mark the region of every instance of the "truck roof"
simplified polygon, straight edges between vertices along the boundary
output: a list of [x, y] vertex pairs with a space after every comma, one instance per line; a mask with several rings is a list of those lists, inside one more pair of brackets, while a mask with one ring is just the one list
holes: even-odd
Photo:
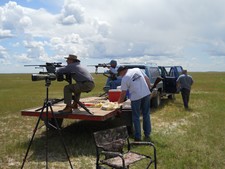
[[152, 67], [158, 67], [157, 64], [153, 63], [145, 63], [141, 64], [141, 63], [136, 64], [132, 63], [133, 64], [127, 63], [123, 63], [125, 64], [120, 64], [120, 66], [124, 65], [122, 66], [133, 67], [147, 67], [145, 66]]

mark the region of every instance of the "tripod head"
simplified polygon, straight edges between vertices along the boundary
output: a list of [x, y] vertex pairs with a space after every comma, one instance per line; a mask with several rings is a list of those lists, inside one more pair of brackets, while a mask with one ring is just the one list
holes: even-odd
[[47, 78], [45, 80], [45, 86], [48, 87], [51, 85], [51, 79]]

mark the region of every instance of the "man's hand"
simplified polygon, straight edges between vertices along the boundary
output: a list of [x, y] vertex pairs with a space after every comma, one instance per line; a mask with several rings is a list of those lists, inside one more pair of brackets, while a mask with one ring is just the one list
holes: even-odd
[[118, 104], [123, 103], [125, 99], [126, 96], [126, 92], [128, 91], [122, 91], [120, 95], [120, 97], [118, 101]]

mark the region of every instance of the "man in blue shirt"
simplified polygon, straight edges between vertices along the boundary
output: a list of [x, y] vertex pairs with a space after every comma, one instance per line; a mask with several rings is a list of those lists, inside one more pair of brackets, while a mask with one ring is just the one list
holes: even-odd
[[190, 96], [191, 87], [193, 83], [193, 80], [191, 76], [187, 74], [187, 70], [183, 70], [182, 75], [179, 76], [176, 82], [177, 82], [177, 88], [180, 88], [181, 93], [183, 101], [183, 102], [185, 109], [188, 109], [188, 105]]
[[105, 83], [106, 90], [109, 89], [116, 89], [118, 85], [119, 87], [121, 84], [121, 77], [118, 77], [117, 74], [117, 69], [118, 69], [117, 65], [117, 61], [115, 60], [111, 60], [109, 64], [110, 66], [106, 68], [110, 69], [108, 70], [104, 73], [109, 75], [108, 79], [107, 77], [106, 85]]

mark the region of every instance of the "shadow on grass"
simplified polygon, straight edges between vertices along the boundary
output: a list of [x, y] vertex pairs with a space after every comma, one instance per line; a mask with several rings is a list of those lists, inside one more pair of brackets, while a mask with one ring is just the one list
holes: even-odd
[[[174, 105], [175, 104], [175, 100], [173, 99], [161, 98], [161, 102], [159, 107], [155, 108], [151, 107], [151, 113], [155, 113], [160, 110], [164, 109], [166, 105], [168, 105], [171, 101]], [[178, 106], [180, 105], [175, 105]]]
[[[68, 154], [71, 158], [76, 158], [80, 156], [95, 156], [96, 154], [95, 145], [93, 136], [93, 132], [106, 129], [115, 127], [121, 125], [114, 120], [109, 120], [104, 122], [84, 121], [77, 121], [67, 126], [61, 130], [62, 137], [61, 138], [57, 130], [49, 130], [48, 135], [48, 145], [46, 149], [46, 140], [47, 138], [46, 131], [44, 131], [40, 134], [35, 134], [35, 137], [31, 145], [28, 156], [27, 155], [27, 160], [31, 161], [35, 161], [42, 162], [46, 161], [46, 150], [48, 151], [48, 162], [64, 162], [68, 161], [64, 147], [61, 141], [62, 138], [65, 143]], [[28, 141], [23, 144], [27, 152], [28, 145], [30, 144], [30, 140], [26, 140]], [[24, 154], [25, 155], [26, 151]]]

